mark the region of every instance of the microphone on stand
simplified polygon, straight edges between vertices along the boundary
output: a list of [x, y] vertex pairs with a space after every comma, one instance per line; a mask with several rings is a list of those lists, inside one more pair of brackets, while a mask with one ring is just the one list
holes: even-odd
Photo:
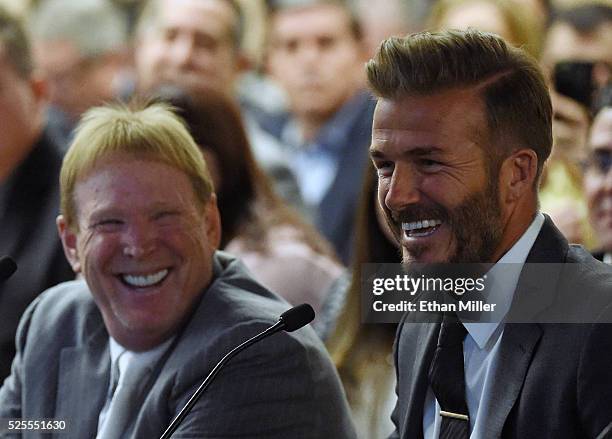
[[17, 269], [17, 266], [14, 260], [8, 256], [3, 256], [5, 257], [0, 258], [0, 283], [5, 281], [12, 276]]
[[281, 331], [292, 332], [304, 326], [309, 323], [314, 319], [315, 315], [314, 311], [309, 304], [301, 304], [290, 309], [281, 314], [277, 322], [262, 332], [247, 340], [229, 352], [218, 362], [192, 396], [174, 419], [159, 439], [168, 439], [176, 430], [180, 424], [190, 411], [219, 372], [227, 362], [240, 352], [263, 339], [273, 334]]

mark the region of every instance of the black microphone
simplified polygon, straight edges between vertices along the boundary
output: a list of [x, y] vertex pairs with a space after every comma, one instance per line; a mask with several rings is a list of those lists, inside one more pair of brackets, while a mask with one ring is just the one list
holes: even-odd
[[17, 269], [17, 265], [13, 259], [7, 256], [3, 256], [5, 257], [0, 258], [0, 282], [3, 282], [12, 276]]
[[261, 340], [269, 336], [282, 330], [292, 332], [304, 326], [309, 323], [314, 319], [315, 315], [314, 311], [309, 304], [301, 304], [290, 309], [281, 314], [277, 322], [262, 332], [247, 340], [226, 354], [215, 366], [168, 427], [159, 439], [168, 439], [175, 432], [178, 427], [225, 364], [236, 355], [240, 352]]

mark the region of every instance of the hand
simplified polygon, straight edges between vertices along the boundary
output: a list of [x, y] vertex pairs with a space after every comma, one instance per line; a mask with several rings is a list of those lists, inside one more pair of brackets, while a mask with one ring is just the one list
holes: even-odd
[[586, 149], [586, 144], [590, 122], [587, 109], [577, 102], [552, 90], [551, 95], [553, 110], [553, 150], [552, 155], [564, 157], [575, 163], [580, 161], [584, 156]]

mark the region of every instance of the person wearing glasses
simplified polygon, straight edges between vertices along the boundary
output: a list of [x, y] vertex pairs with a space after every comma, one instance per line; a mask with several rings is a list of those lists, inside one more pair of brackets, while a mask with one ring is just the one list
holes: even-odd
[[609, 99], [597, 114], [591, 128], [588, 143], [588, 158], [586, 164], [584, 179], [584, 189], [589, 209], [589, 218], [597, 236], [598, 250], [593, 253], [595, 257], [607, 263], [612, 264], [612, 142], [612, 99]]

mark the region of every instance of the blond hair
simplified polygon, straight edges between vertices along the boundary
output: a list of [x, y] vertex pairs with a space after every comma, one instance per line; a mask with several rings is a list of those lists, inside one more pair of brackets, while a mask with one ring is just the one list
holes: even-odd
[[170, 106], [160, 103], [143, 106], [138, 104], [132, 107], [116, 104], [93, 108], [85, 113], [77, 127], [75, 137], [64, 159], [60, 174], [61, 211], [69, 228], [76, 230], [77, 207], [74, 198], [75, 184], [87, 175], [101, 162], [119, 154], [132, 156], [139, 159], [157, 161], [171, 166], [183, 172], [189, 177], [197, 199], [203, 205], [210, 199], [213, 189], [211, 178], [201, 153], [179, 117], [174, 114]]

